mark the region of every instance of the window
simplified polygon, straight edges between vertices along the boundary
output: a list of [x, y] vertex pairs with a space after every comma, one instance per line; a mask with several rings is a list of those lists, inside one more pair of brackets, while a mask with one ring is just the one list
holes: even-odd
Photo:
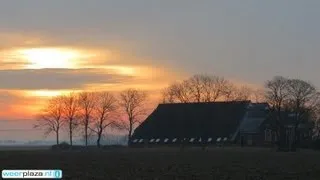
[[222, 138], [221, 137], [217, 138], [216, 142], [217, 141], [218, 142], [220, 142]]

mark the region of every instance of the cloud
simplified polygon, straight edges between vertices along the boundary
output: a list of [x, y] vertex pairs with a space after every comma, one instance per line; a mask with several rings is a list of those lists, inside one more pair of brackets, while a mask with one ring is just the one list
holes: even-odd
[[115, 71], [109, 71], [102, 69], [36, 69], [19, 69], [15, 70], [0, 70], [0, 89], [21, 90], [26, 90], [49, 89], [55, 90], [60, 89], [76, 89], [83, 88], [87, 84], [106, 84], [111, 83], [113, 84], [126, 82], [132, 78], [131, 76], [117, 74]]

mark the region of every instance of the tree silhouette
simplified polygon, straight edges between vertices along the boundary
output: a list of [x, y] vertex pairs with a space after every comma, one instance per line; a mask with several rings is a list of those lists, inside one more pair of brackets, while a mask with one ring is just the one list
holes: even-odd
[[95, 93], [91, 92], [83, 92], [79, 93], [79, 101], [78, 99], [79, 107], [80, 121], [80, 125], [83, 126], [85, 142], [86, 147], [88, 144], [88, 135], [89, 125], [92, 123], [93, 119], [93, 114], [96, 107], [96, 103], [97, 99]]
[[72, 93], [67, 94], [62, 96], [63, 108], [64, 115], [63, 118], [66, 122], [68, 126], [68, 130], [70, 143], [71, 147], [73, 144], [73, 136], [74, 130], [78, 127], [79, 123], [78, 121], [79, 115], [79, 113], [78, 115], [80, 109], [79, 107], [78, 98], [77, 94], [72, 92]]
[[115, 113], [117, 106], [116, 107], [117, 100], [114, 95], [108, 92], [100, 92], [95, 94], [96, 98], [96, 104], [95, 108], [93, 112], [94, 114], [94, 119], [93, 126], [94, 127], [90, 128], [97, 136], [97, 146], [99, 147], [101, 146], [100, 142], [103, 134], [106, 128], [112, 126], [115, 122], [116, 124], [115, 117]]
[[142, 116], [146, 115], [146, 104], [147, 96], [146, 92], [134, 89], [128, 89], [126, 90], [125, 90], [120, 93], [119, 106], [124, 113], [127, 117], [125, 121], [122, 123], [122, 127], [128, 131], [128, 144], [129, 142], [130, 144], [134, 126], [135, 124], [140, 122]]
[[34, 123], [34, 128], [46, 129], [45, 130], [45, 134], [46, 136], [54, 132], [56, 136], [56, 143], [58, 146], [59, 142], [59, 135], [61, 128], [65, 125], [65, 121], [63, 121], [63, 111], [64, 113], [63, 104], [63, 98], [60, 96], [56, 96], [58, 97], [54, 97], [48, 101], [48, 103], [45, 108], [41, 110], [41, 111], [37, 116], [37, 121], [35, 125]]

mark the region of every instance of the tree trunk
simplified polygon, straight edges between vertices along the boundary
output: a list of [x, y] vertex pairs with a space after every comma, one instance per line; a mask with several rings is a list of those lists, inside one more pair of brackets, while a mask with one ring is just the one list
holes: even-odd
[[56, 133], [56, 144], [59, 145], [59, 130], [57, 130]]
[[102, 147], [101, 146], [101, 144], [100, 144], [102, 132], [98, 132], [97, 145], [98, 148]]
[[85, 127], [85, 145], [87, 148], [88, 144], [88, 125], [86, 122]]
[[72, 135], [73, 137], [72, 130], [72, 120], [70, 120], [69, 125], [69, 137], [71, 147], [73, 145], [72, 142], [73, 144], [72, 139]]
[[128, 141], [128, 146], [130, 144], [132, 135], [133, 123], [131, 119], [129, 123], [129, 128]]

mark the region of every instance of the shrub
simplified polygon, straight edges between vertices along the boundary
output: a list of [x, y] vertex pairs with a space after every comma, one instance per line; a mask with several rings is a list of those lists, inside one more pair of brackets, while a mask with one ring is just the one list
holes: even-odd
[[50, 148], [53, 150], [67, 150], [71, 148], [71, 147], [67, 142], [63, 142], [57, 145], [54, 145]]
[[126, 148], [126, 146], [122, 145], [106, 145], [101, 148], [106, 149], [117, 149]]

